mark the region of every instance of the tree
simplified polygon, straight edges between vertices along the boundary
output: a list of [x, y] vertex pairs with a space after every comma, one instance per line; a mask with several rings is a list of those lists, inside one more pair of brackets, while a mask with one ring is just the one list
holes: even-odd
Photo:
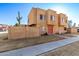
[[68, 22], [68, 28], [71, 28], [72, 26], [72, 21], [70, 19]]
[[18, 23], [16, 23], [16, 25], [20, 25], [21, 23], [22, 15], [21, 17], [19, 10], [18, 12], [18, 16], [16, 18]]

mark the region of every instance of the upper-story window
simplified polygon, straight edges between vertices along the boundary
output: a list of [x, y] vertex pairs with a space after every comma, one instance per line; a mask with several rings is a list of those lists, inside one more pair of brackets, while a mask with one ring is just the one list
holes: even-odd
[[40, 20], [44, 20], [44, 15], [41, 14], [40, 16]]
[[50, 19], [54, 21], [55, 21], [55, 16], [52, 16], [51, 14]]
[[61, 21], [64, 22], [64, 18], [62, 18]]

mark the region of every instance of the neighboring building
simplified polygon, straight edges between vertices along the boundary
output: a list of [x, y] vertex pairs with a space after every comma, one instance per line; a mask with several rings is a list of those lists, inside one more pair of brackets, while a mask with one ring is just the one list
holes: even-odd
[[57, 14], [56, 11], [48, 9], [49, 10], [46, 10], [38, 8], [32, 8], [32, 9], [28, 16], [28, 25], [33, 26], [34, 26], [40, 29], [40, 34], [42, 34], [46, 33], [50, 35], [51, 34], [60, 33], [58, 32], [65, 33], [67, 30], [66, 31], [67, 27], [67, 16], [66, 16], [63, 14]]
[[0, 24], [0, 31], [7, 31], [9, 26], [4, 24]]
[[79, 31], [79, 27], [76, 27], [77, 31], [78, 33]]

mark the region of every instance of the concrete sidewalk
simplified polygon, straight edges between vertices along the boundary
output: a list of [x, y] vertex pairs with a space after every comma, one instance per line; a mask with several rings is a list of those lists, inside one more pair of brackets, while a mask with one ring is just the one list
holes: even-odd
[[[24, 48], [14, 50], [1, 53], [0, 52], [0, 56], [33, 56], [38, 55], [43, 53], [57, 48], [63, 46], [74, 42], [79, 41], [79, 36], [77, 36], [75, 37], [67, 38], [67, 39], [53, 42], [46, 43], [37, 45]], [[27, 43], [26, 42], [26, 44], [27, 44]]]
[[8, 31], [3, 31], [1, 32], [0, 33], [1, 34], [8, 33]]

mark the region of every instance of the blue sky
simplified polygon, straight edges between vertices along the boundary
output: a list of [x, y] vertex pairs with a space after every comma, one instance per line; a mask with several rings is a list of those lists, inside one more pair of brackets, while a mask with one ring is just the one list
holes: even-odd
[[0, 3], [0, 24], [6, 24], [13, 25], [17, 22], [16, 19], [17, 13], [19, 10], [22, 16], [23, 17], [21, 22], [23, 23], [21, 24], [27, 24], [28, 19], [28, 15], [30, 11], [32, 8], [32, 7], [46, 9], [50, 9], [58, 11], [56, 12], [59, 13], [64, 13], [68, 16], [68, 20], [72, 20], [74, 24], [75, 23], [79, 24], [79, 4], [75, 3], [64, 3], [66, 4], [62, 3], [24, 3], [26, 4], [22, 3], [12, 3], [14, 4], [10, 3], [12, 4], [8, 3], [6, 4], [4, 3]]

